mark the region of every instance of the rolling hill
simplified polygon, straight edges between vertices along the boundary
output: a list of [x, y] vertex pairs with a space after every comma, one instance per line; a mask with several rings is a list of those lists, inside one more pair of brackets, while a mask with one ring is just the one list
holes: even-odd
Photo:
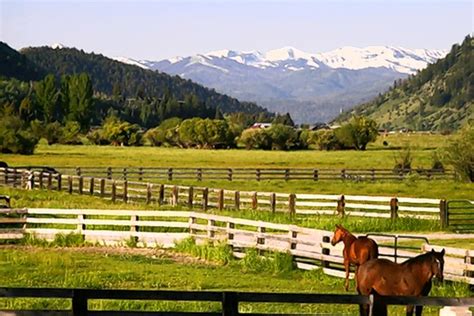
[[468, 34], [461, 45], [455, 44], [445, 58], [441, 59], [403, 81], [399, 80], [385, 93], [380, 95], [370, 102], [361, 105], [340, 115], [336, 120], [340, 122], [347, 120], [353, 115], [364, 115], [373, 119], [383, 128], [390, 129], [407, 128], [415, 130], [432, 130], [436, 131], [455, 130], [474, 121], [474, 75], [473, 71], [474, 67], [473, 40]]

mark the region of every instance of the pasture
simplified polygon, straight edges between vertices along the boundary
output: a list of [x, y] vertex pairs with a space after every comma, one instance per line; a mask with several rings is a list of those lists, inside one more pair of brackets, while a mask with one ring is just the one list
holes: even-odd
[[[304, 271], [288, 268], [288, 264], [270, 264], [276, 261], [250, 256], [245, 260], [232, 259], [223, 248], [196, 250], [194, 246], [183, 245], [175, 250], [94, 247], [80, 243], [73, 247], [60, 248], [55, 245], [30, 240], [31, 245], [0, 246], [0, 286], [21, 287], [76, 287], [89, 288], [213, 290], [336, 293], [345, 294], [342, 279], [329, 276], [319, 271]], [[398, 150], [409, 142], [412, 149], [413, 160], [412, 167], [430, 168], [434, 150], [449, 140], [451, 136], [406, 134], [381, 137], [364, 152], [350, 151], [329, 152], [312, 150], [288, 152], [275, 151], [213, 150], [143, 147], [81, 146], [48, 145], [41, 143], [33, 156], [8, 155], [0, 154], [0, 161], [5, 161], [11, 166], [39, 165], [55, 167], [159, 167], [308, 168], [332, 169], [351, 168], [393, 168]], [[405, 180], [362, 182], [336, 180], [314, 181], [309, 180], [287, 181], [278, 180], [274, 181], [178, 180], [160, 182], [167, 183], [239, 190], [296, 193], [373, 195], [458, 199], [473, 199], [474, 185], [450, 180], [421, 180], [414, 175]], [[244, 209], [238, 211], [209, 209], [208, 213], [327, 230], [333, 230], [335, 224], [342, 224], [354, 233], [381, 232], [414, 233], [437, 232], [441, 230], [439, 221], [401, 218], [394, 222], [387, 218], [339, 217], [328, 215], [298, 215], [290, 218], [287, 214], [266, 212]], [[26, 191], [0, 186], [0, 194], [11, 195], [14, 208], [70, 208], [156, 210], [161, 209], [186, 210], [183, 206], [164, 206], [117, 202], [95, 197], [42, 190]], [[92, 300], [92, 308], [109, 309], [196, 311], [221, 310], [218, 303], [184, 303], [178, 306], [171, 302], [113, 302], [105, 300]], [[336, 305], [280, 304], [243, 304], [241, 312], [289, 312], [342, 314], [357, 315], [357, 308]], [[69, 303], [60, 299], [0, 299], [0, 309], [54, 307], [60, 309], [70, 308]], [[468, 285], [448, 282], [433, 287], [431, 296], [470, 296]], [[442, 239], [431, 242], [445, 246], [472, 248], [472, 239]], [[437, 315], [438, 308], [426, 308], [426, 315]], [[389, 307], [393, 314], [403, 313], [402, 307]]]
[[[263, 292], [267, 291], [278, 292], [344, 293], [342, 279], [327, 276], [319, 271], [288, 270], [284, 264], [278, 267], [267, 260], [251, 256], [253, 260], [241, 261], [231, 260], [224, 264], [217, 261], [199, 260], [189, 256], [174, 252], [165, 252], [155, 249], [146, 250], [134, 249], [95, 248], [91, 247], [67, 248], [11, 247], [0, 249], [0, 286], [31, 287], [65, 287], [129, 289], [137, 289], [226, 290]], [[342, 315], [353, 315], [357, 313], [357, 306], [294, 304], [269, 304], [242, 304], [241, 311], [250, 312], [275, 312], [326, 313]], [[172, 302], [147, 303], [137, 302], [112, 302], [104, 300], [96, 300], [91, 303], [93, 308], [108, 309], [154, 310], [197, 311], [221, 310], [219, 305], [210, 303], [185, 303], [178, 305]], [[60, 309], [70, 308], [69, 303], [59, 299], [22, 299], [16, 300], [0, 299], [0, 309], [53, 307]], [[432, 296], [470, 296], [466, 285], [446, 283], [442, 285], [434, 285], [432, 292]], [[425, 315], [437, 315], [437, 308], [429, 308]], [[394, 314], [402, 313], [403, 307], [390, 307]], [[354, 292], [354, 286], [351, 282], [351, 292]]]

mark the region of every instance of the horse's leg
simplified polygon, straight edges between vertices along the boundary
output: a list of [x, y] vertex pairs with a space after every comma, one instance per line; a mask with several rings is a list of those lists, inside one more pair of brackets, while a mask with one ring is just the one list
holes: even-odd
[[348, 291], [349, 289], [349, 276], [350, 268], [349, 270], [350, 265], [349, 260], [344, 260], [344, 264], [346, 275], [345, 286], [345, 290]]
[[419, 305], [415, 306], [415, 315], [417, 316], [421, 316], [422, 314], [423, 307], [422, 305]]
[[413, 305], [407, 305], [406, 312], [406, 316], [413, 316], [414, 307], [416, 306]]

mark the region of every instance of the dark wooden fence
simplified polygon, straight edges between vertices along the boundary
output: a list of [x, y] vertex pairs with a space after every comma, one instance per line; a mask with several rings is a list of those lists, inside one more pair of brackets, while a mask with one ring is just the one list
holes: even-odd
[[117, 201], [178, 206], [186, 206], [190, 208], [199, 208], [205, 211], [212, 207], [219, 210], [228, 209], [236, 210], [243, 209], [249, 209], [276, 212], [285, 212], [292, 216], [296, 214], [317, 215], [343, 215], [389, 218], [396, 220], [400, 217], [409, 217], [432, 220], [440, 220], [443, 227], [446, 216], [446, 200], [435, 199], [373, 196], [338, 195], [304, 194], [248, 191], [227, 190], [197, 186], [186, 186], [101, 178], [79, 175], [64, 175], [57, 173], [30, 171], [13, 168], [0, 168], [0, 184], [22, 188], [35, 188], [62, 191], [81, 194], [93, 195]]
[[[37, 316], [48, 315], [78, 315], [82, 316], [95, 315], [157, 315], [157, 311], [133, 311], [89, 310], [88, 301], [93, 299], [120, 300], [161, 301], [173, 301], [177, 304], [181, 301], [220, 302], [222, 311], [192, 312], [183, 312], [161, 311], [158, 315], [221, 315], [225, 316], [256, 315], [252, 313], [240, 313], [239, 308], [240, 303], [253, 303], [338, 304], [355, 305], [366, 304], [370, 305], [370, 315], [382, 316], [373, 307], [381, 304], [394, 305], [405, 305], [409, 304], [439, 306], [474, 306], [474, 298], [417, 297], [395, 296], [373, 296], [305, 293], [275, 293], [212, 291], [172, 291], [150, 290], [100, 290], [53, 288], [14, 288], [2, 287], [0, 291], [0, 297], [5, 298], [60, 298], [72, 300], [72, 309], [63, 311], [43, 310], [1, 311], [0, 312], [10, 315], [33, 315]], [[259, 313], [259, 315], [272, 315]]]
[[257, 181], [270, 180], [310, 180], [314, 181], [325, 180], [372, 181], [379, 180], [403, 180], [409, 175], [414, 174], [419, 176], [419, 179], [425, 180], [442, 179], [452, 179], [456, 176], [452, 170], [423, 169], [404, 170], [382, 169], [326, 169], [304, 168], [152, 168], [148, 167], [132, 168], [90, 167], [82, 167], [70, 168], [62, 167], [57, 169], [60, 173], [86, 176], [101, 177], [109, 179], [115, 179], [153, 182], [158, 181], [189, 180], [202, 181], [211, 180], [244, 181], [253, 180]]

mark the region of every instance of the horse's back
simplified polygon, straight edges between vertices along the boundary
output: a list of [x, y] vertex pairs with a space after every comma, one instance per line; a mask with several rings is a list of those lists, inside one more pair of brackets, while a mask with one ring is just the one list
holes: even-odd
[[359, 237], [353, 244], [353, 253], [354, 257], [358, 258], [358, 264], [362, 264], [372, 259], [378, 258], [378, 246], [376, 242], [372, 239], [365, 237]]

